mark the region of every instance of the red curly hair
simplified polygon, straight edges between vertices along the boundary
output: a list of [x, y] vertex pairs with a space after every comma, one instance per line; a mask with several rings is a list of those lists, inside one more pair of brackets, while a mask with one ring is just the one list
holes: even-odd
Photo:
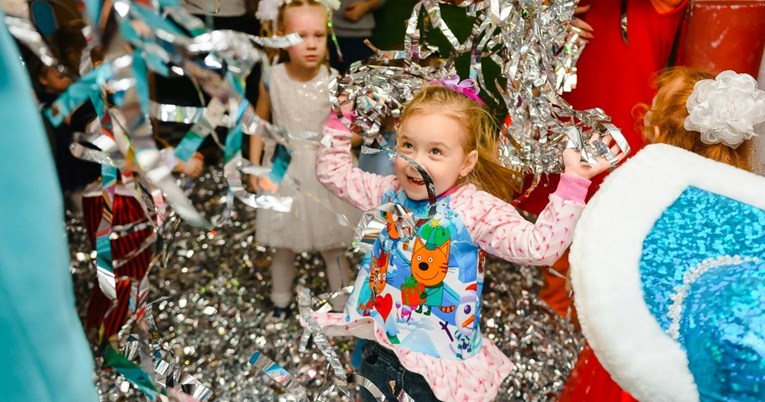
[[704, 144], [701, 140], [700, 133], [686, 130], [683, 125], [688, 115], [686, 103], [698, 81], [706, 79], [715, 79], [714, 75], [705, 71], [683, 67], [674, 67], [661, 72], [656, 78], [655, 83], [658, 91], [654, 99], [654, 105], [650, 106], [643, 104], [637, 106], [642, 112], [637, 115], [645, 118], [643, 129], [645, 139], [653, 143], [664, 143], [682, 148], [708, 158], [731, 165], [738, 168], [751, 171], [752, 167], [751, 156], [753, 148], [752, 141], [745, 141], [735, 149], [721, 143], [712, 145]]

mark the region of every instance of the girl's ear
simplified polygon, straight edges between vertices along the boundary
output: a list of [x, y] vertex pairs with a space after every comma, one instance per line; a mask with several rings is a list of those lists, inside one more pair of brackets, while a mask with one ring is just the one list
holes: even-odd
[[652, 126], [653, 130], [647, 130], [647, 131], [645, 135], [645, 139], [650, 143], [656, 143], [658, 138], [660, 134], [660, 130], [658, 126]]
[[463, 177], [467, 176], [474, 168], [477, 162], [479, 154], [477, 150], [472, 150], [467, 154], [461, 170], [460, 171], [460, 176]]
[[43, 67], [40, 73], [35, 77], [38, 84], [39, 84], [44, 87], [48, 85], [49, 83], [49, 79], [48, 81], [46, 67]]

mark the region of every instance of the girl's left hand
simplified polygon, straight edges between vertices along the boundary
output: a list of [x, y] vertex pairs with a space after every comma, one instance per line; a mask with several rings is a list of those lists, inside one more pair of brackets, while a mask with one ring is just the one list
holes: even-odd
[[[596, 165], [592, 166], [581, 160], [580, 151], [572, 148], [568, 148], [563, 151], [564, 173], [586, 179], [589, 179], [613, 167], [604, 156], [598, 156]], [[610, 147], [610, 151], [618, 161], [614, 164], [614, 167], [623, 161], [626, 156], [619, 148], [616, 144]], [[606, 135], [600, 139], [607, 148], [613, 142], [611, 136]], [[594, 141], [598, 141], [597, 137]]]

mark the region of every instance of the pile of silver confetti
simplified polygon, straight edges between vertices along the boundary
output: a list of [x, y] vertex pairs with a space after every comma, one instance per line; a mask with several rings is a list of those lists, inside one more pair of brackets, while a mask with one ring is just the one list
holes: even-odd
[[[175, 356], [179, 369], [193, 376], [213, 393], [208, 400], [227, 401], [254, 401], [295, 400], [266, 377], [247, 362], [256, 350], [268, 356], [296, 377], [299, 384], [306, 389], [310, 400], [325, 401], [350, 400], [335, 387], [325, 358], [317, 348], [300, 349], [302, 329], [296, 318], [291, 318], [282, 325], [265, 325], [263, 319], [271, 312], [267, 301], [270, 288], [269, 252], [254, 241], [254, 210], [238, 203], [233, 220], [216, 230], [197, 228], [179, 221], [174, 229], [174, 238], [167, 251], [165, 264], [150, 271], [151, 282], [150, 301], [162, 299], [154, 305], [154, 318], [159, 334]], [[584, 342], [582, 335], [537, 297], [542, 275], [539, 267], [517, 266], [491, 257], [488, 261], [483, 303], [482, 330], [515, 364], [515, 369], [503, 384], [497, 401], [553, 401], [561, 390]], [[95, 279], [91, 248], [80, 222], [71, 218], [68, 226], [77, 305], [84, 308]], [[201, 209], [219, 212], [225, 187], [219, 168], [205, 172], [189, 197]], [[116, 372], [97, 367], [96, 376], [103, 401], [142, 401], [146, 398]], [[304, 284], [316, 294], [326, 291], [322, 258], [318, 255], [302, 254], [297, 262]], [[350, 338], [333, 338], [332, 345], [343, 362], [349, 363], [355, 342]], [[349, 253], [349, 257], [357, 262], [361, 255]]]

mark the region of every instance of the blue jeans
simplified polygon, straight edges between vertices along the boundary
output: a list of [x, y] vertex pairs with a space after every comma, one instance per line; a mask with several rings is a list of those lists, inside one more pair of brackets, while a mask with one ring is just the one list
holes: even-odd
[[[387, 400], [396, 401], [397, 399], [391, 389], [391, 381], [395, 382], [395, 389], [398, 393], [402, 388], [414, 401], [423, 402], [438, 401], [430, 387], [423, 376], [407, 370], [403, 367], [394, 353], [373, 341], [366, 341], [362, 347], [361, 354], [361, 365], [358, 373], [371, 381], [383, 392]], [[373, 402], [377, 400], [365, 388], [361, 387], [361, 398], [363, 402]]]

